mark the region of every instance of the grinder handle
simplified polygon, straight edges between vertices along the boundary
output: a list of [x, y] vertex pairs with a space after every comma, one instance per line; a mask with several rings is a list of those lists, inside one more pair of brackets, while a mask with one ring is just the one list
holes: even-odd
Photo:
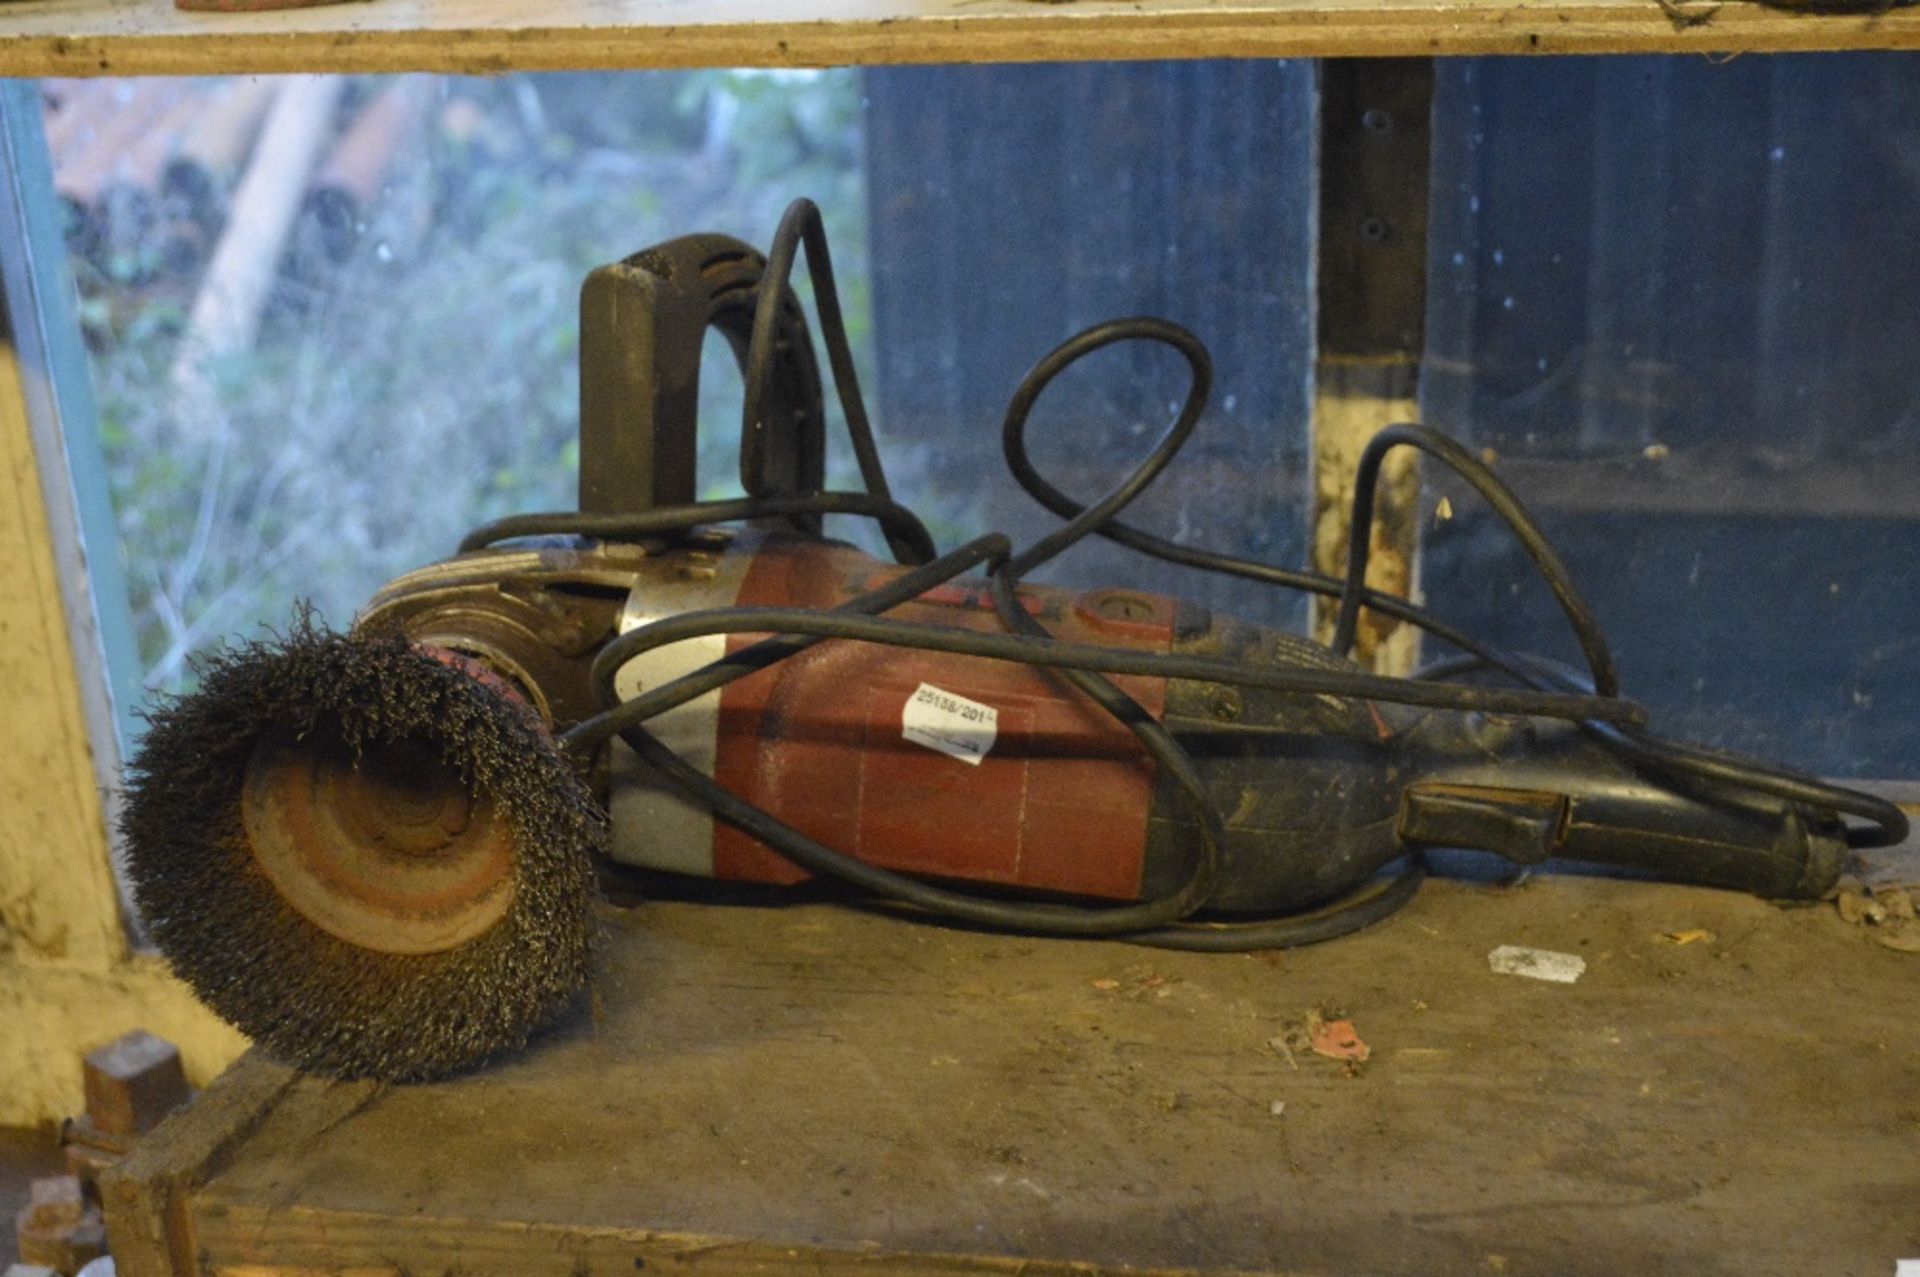
[[1559, 856], [1638, 870], [1666, 879], [1745, 891], [1771, 898], [1817, 898], [1831, 888], [1848, 860], [1844, 829], [1837, 814], [1766, 795], [1650, 774], [1571, 724], [1497, 720], [1476, 716], [1432, 716], [1423, 727], [1422, 778], [1404, 790], [1397, 833], [1407, 845], [1468, 847], [1496, 852], [1523, 864]]
[[[579, 509], [586, 513], [629, 513], [695, 501], [699, 378], [705, 331], [718, 328], [743, 368], [766, 259], [751, 247], [726, 235], [704, 234], [677, 238], [589, 273], [581, 291]], [[762, 430], [742, 442], [742, 483], [751, 497], [813, 492], [825, 486], [825, 414], [819, 371], [805, 317], [791, 296], [781, 310]], [[818, 532], [818, 517], [796, 516], [801, 531]]]

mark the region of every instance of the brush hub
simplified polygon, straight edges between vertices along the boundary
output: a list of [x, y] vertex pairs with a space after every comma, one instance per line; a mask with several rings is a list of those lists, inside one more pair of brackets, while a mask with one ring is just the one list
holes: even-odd
[[337, 806], [342, 823], [365, 841], [405, 854], [434, 854], [454, 845], [470, 823], [472, 801], [453, 773], [417, 747], [382, 747], [377, 758], [344, 772], [328, 774], [328, 800]]
[[408, 740], [365, 744], [357, 751], [322, 732], [297, 740], [274, 733], [262, 739], [249, 765], [242, 801], [243, 822], [251, 856], [288, 904], [320, 929], [359, 947], [387, 953], [424, 954], [451, 950], [484, 934], [504, 916], [513, 896], [513, 848], [510, 832], [487, 797], [476, 794], [428, 741]]

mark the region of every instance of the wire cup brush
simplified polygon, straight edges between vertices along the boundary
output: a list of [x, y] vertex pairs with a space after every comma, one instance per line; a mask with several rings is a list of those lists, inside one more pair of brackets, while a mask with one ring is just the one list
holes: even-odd
[[156, 712], [131, 774], [123, 823], [136, 902], [156, 944], [207, 1005], [289, 1063], [330, 1074], [412, 1080], [445, 1075], [522, 1044], [575, 996], [587, 979], [595, 857], [605, 851], [608, 830], [603, 810], [534, 714], [454, 658], [435, 654], [397, 635], [328, 633], [301, 620], [284, 639], [225, 652], [202, 665], [199, 689]]
[[[380, 590], [348, 636], [299, 622], [285, 639], [239, 648], [205, 664], [199, 690], [158, 711], [134, 766], [124, 829], [136, 898], [161, 949], [209, 1005], [283, 1059], [326, 1073], [408, 1080], [445, 1076], [525, 1043], [587, 981], [596, 862], [773, 884], [822, 875], [921, 913], [1006, 930], [1209, 950], [1288, 946], [1341, 936], [1390, 915], [1418, 890], [1427, 847], [1474, 847], [1525, 865], [1563, 856], [1772, 897], [1815, 898], [1831, 887], [1853, 849], [1900, 842], [1908, 822], [1894, 805], [1764, 763], [1659, 739], [1621, 690], [1605, 634], [1525, 507], [1488, 466], [1441, 432], [1413, 425], [1386, 428], [1361, 454], [1345, 577], [1322, 576], [1178, 546], [1119, 519], [1188, 441], [1208, 397], [1211, 363], [1197, 337], [1161, 319], [1114, 320], [1072, 338], [1037, 363], [1010, 400], [1002, 440], [1012, 477], [1064, 523], [1027, 548], [992, 533], [940, 555], [919, 519], [892, 499], [861, 399], [816, 209], [791, 207], [766, 258], [719, 235], [679, 239], [595, 272], [583, 289], [581, 511], [512, 517], [473, 532], [455, 558], [408, 573]], [[1581, 671], [1490, 647], [1411, 603], [1366, 588], [1373, 496], [1386, 452], [1414, 447], [1470, 484], [1514, 534], [1560, 604], [1586, 663]], [[1083, 355], [1123, 340], [1169, 345], [1191, 368], [1187, 400], [1157, 445], [1108, 493], [1086, 502], [1048, 483], [1026, 452], [1027, 415], [1054, 378]], [[1095, 534], [1157, 559], [1340, 600], [1333, 641], [1325, 646], [1131, 588], [1078, 591], [1029, 584], [1024, 576]], [[692, 460], [700, 341], [710, 325], [727, 335], [745, 376], [740, 500], [696, 502]], [[810, 334], [787, 280], [804, 247], [826, 350], [865, 491], [825, 490], [823, 398]], [[1408, 679], [1372, 674], [1347, 659], [1363, 607], [1398, 618], [1458, 652]], [[897, 562], [888, 565], [820, 534], [829, 513], [877, 519]]]

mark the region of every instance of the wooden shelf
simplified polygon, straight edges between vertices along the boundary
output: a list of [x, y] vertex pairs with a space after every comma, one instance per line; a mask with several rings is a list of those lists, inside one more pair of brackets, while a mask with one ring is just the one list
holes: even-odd
[[[446, 1273], [478, 1277], [963, 1277], [1193, 1277], [1196, 1272], [1338, 1274], [1727, 1272], [1892, 1274], [1895, 1257], [1920, 1253], [1913, 1140], [1914, 956], [1883, 947], [1828, 907], [1787, 910], [1734, 892], [1545, 875], [1516, 890], [1436, 880], [1396, 919], [1335, 942], [1256, 958], [981, 935], [809, 904], [775, 908], [659, 902], [603, 913], [603, 961], [594, 1002], [530, 1050], [452, 1082], [393, 1087], [301, 1077], [251, 1056], [141, 1144], [104, 1187], [121, 1275]], [[1287, 1043], [1314, 1007], [1348, 1014], [1372, 1056], [1356, 1071]], [[1573, 987], [1491, 973], [1488, 951], [1516, 942], [1581, 954], [1587, 969]]]
[[1684, 22], [1652, 0], [1558, 0], [1533, 4], [1499, 0], [906, 0], [556, 0], [536, 5], [489, 0], [369, 0], [310, 9], [250, 14], [184, 13], [164, 0], [18, 0], [0, 6], [0, 73], [8, 76], [423, 71], [486, 75], [515, 70], [876, 64], [1515, 53], [1678, 52], [1704, 53], [1920, 47], [1920, 8], [1873, 15], [1822, 15], [1771, 8], [1745, 0], [1686, 0]]

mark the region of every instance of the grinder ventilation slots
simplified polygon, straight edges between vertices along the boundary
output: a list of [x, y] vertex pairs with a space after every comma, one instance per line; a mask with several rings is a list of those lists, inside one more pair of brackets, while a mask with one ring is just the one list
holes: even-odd
[[[512, 517], [474, 531], [454, 557], [389, 582], [344, 635], [299, 615], [285, 638], [229, 649], [202, 665], [200, 689], [161, 708], [133, 765], [124, 829], [136, 897], [158, 946], [209, 1005], [278, 1056], [318, 1072], [408, 1081], [445, 1076], [520, 1045], [569, 1006], [588, 980], [598, 864], [773, 884], [834, 877], [865, 898], [976, 926], [1196, 949], [1274, 947], [1330, 939], [1385, 917], [1416, 893], [1425, 847], [1480, 848], [1524, 865], [1564, 856], [1778, 898], [1816, 898], [1833, 886], [1851, 851], [1904, 839], [1907, 820], [1890, 803], [1761, 763], [1652, 736], [1642, 707], [1622, 697], [1607, 642], [1550, 544], [1494, 472], [1442, 433], [1410, 424], [1381, 431], [1359, 462], [1347, 573], [1340, 579], [1180, 547], [1120, 519], [1194, 431], [1210, 390], [1210, 360], [1198, 338], [1165, 320], [1129, 318], [1089, 328], [1040, 360], [1011, 397], [1002, 442], [1012, 477], [1063, 522], [1029, 547], [992, 533], [940, 555], [918, 517], [892, 499], [857, 384], [818, 211], [803, 199], [787, 210], [767, 257], [718, 234], [683, 237], [594, 272], [583, 287], [580, 510]], [[1417, 448], [1468, 482], [1509, 526], [1560, 602], [1586, 660], [1581, 671], [1497, 649], [1364, 582], [1380, 460], [1396, 446]], [[1192, 373], [1180, 415], [1124, 482], [1092, 501], [1060, 491], [1035, 469], [1024, 442], [1029, 410], [1060, 371], [1097, 348], [1135, 340], [1171, 346]], [[1193, 568], [1339, 599], [1334, 639], [1325, 646], [1131, 588], [1072, 590], [1024, 583], [1027, 574], [1090, 535]], [[696, 400], [701, 342], [709, 326], [726, 335], [745, 379], [739, 500], [695, 501]], [[1367, 673], [1347, 659], [1363, 606], [1419, 626], [1457, 653], [1408, 679]], [[859, 491], [825, 489], [826, 412], [813, 335], [788, 281], [804, 250], [824, 349], [863, 481]], [[895, 561], [886, 563], [821, 533], [827, 514], [875, 519]]]

